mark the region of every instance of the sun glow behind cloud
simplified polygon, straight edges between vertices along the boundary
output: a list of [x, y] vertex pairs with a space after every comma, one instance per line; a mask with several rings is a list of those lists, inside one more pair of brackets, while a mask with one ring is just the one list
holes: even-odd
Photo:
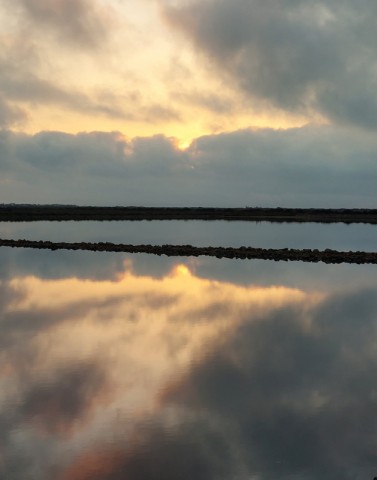
[[[148, 136], [161, 133], [177, 139], [182, 148], [199, 136], [252, 126], [284, 128], [303, 125], [308, 121], [305, 116], [287, 114], [273, 109], [269, 111], [255, 105], [213, 73], [211, 66], [199, 61], [186, 39], [172, 31], [165, 19], [160, 4], [148, 0], [121, 2], [114, 0], [103, 2], [98, 0], [92, 11], [86, 1], [82, 0], [76, 4], [83, 7], [76, 15], [89, 15], [79, 24], [75, 19], [75, 12], [68, 2], [42, 3], [36, 0], [31, 5], [20, 0], [10, 9], [0, 2], [0, 22], [12, 26], [2, 41], [4, 48], [3, 67], [7, 72], [3, 86], [5, 93], [24, 113], [24, 119], [11, 125], [15, 130], [30, 133], [48, 130], [76, 133], [82, 131], [120, 131], [129, 137]], [[93, 21], [100, 22], [103, 33], [97, 38], [91, 29]], [[22, 25], [26, 28], [30, 40], [28, 44], [21, 43]], [[67, 26], [62, 25], [58, 28], [59, 8], [66, 17]], [[60, 41], [70, 27], [77, 38], [71, 36], [68, 42]], [[83, 42], [75, 46], [74, 41]]]
[[[134, 203], [160, 205], [239, 205], [373, 207], [374, 195], [369, 193], [376, 174], [365, 148], [377, 124], [375, 62], [375, 9], [368, 0], [362, 0], [360, 7], [337, 0], [326, 6], [319, 0], [308, 2], [304, 0], [279, 4], [270, 0], [228, 1], [112, 0], [15, 0], [11, 3], [0, 0], [0, 24], [4, 26], [0, 39], [0, 130], [7, 138], [0, 152], [1, 176], [10, 180], [0, 192], [0, 201], [31, 203], [67, 203], [68, 198], [77, 203]], [[119, 132], [128, 139], [148, 138], [153, 145], [156, 136], [166, 137], [177, 151], [177, 160], [171, 172], [179, 171], [183, 154], [190, 155], [190, 145], [202, 143], [205, 135], [210, 144], [246, 129], [270, 129], [271, 137], [265, 152], [258, 151], [258, 135], [253, 135], [256, 144], [245, 150], [235, 141], [226, 151], [226, 157], [216, 152], [204, 177], [193, 174], [182, 190], [174, 177], [164, 175], [159, 150], [150, 149], [148, 162], [153, 168], [153, 177], [162, 176], [150, 186], [143, 163], [138, 164], [143, 186], [137, 186], [129, 176], [115, 175], [111, 161], [104, 159], [99, 179], [85, 174], [85, 161], [80, 150], [62, 152], [59, 145], [43, 144], [49, 151], [43, 162], [43, 171], [29, 170], [29, 163], [39, 166], [36, 158], [18, 157], [18, 139], [29, 133], [31, 143], [39, 143], [38, 133], [48, 130], [61, 134], [84, 132]], [[82, 174], [71, 173], [69, 182], [55, 167], [59, 154], [72, 167], [72, 159]], [[341, 129], [357, 148], [342, 153], [343, 161], [338, 160], [340, 145], [337, 135]], [[279, 137], [281, 131], [289, 141], [289, 155], [274, 147], [272, 136]], [[309, 132], [316, 137], [319, 125], [324, 129], [314, 146], [299, 143]], [[224, 189], [219, 183], [229, 183], [229, 175], [235, 179]], [[7, 139], [15, 139], [16, 145], [8, 145]], [[55, 173], [45, 180], [45, 172]], [[302, 133], [291, 131], [300, 126]], [[360, 158], [368, 164], [360, 167]], [[91, 135], [94, 147], [96, 134]], [[360, 178], [354, 182], [355, 171]]]

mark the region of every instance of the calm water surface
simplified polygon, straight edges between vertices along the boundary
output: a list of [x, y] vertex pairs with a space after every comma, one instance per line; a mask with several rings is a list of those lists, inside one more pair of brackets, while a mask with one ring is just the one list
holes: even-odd
[[15, 480], [125, 480], [178, 480], [372, 479], [377, 473], [377, 267], [205, 259], [181, 259], [84, 252], [49, 252], [1, 248], [0, 259], [0, 478]]
[[304, 224], [284, 223], [255, 222], [197, 221], [147, 221], [97, 222], [85, 221], [83, 222], [36, 222], [0, 223], [0, 238], [23, 238], [33, 240], [68, 241], [88, 241], [93, 242], [106, 241], [118, 243], [147, 244], [190, 244], [196, 246], [221, 246], [230, 247], [251, 246], [269, 248], [308, 248], [348, 250], [377, 251], [377, 225], [358, 224], [324, 224], [308, 223]]

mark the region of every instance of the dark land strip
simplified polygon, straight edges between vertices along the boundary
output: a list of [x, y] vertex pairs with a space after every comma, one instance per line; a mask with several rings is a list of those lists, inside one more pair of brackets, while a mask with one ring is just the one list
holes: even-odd
[[63, 249], [68, 250], [82, 250], [100, 252], [115, 252], [142, 253], [171, 256], [208, 256], [220, 258], [251, 259], [259, 259], [279, 261], [289, 261], [320, 262], [331, 264], [347, 263], [358, 264], [377, 264], [377, 252], [344, 252], [327, 249], [323, 251], [307, 249], [268, 249], [248, 247], [231, 248], [221, 247], [197, 247], [189, 245], [164, 245], [160, 246], [150, 245], [135, 245], [106, 243], [102, 242], [98, 243], [94, 243], [80, 242], [76, 243], [22, 240], [12, 240], [0, 239], [0, 246], [7, 247], [59, 250]]
[[234, 208], [174, 207], [170, 208], [150, 207], [106, 207], [51, 205], [12, 205], [2, 204], [0, 208], [0, 221], [72, 221], [95, 220], [99, 221], [124, 220], [207, 220], [250, 221], [289, 222], [348, 223], [362, 223], [377, 224], [377, 209], [338, 209], [298, 208], [262, 208], [256, 207]]

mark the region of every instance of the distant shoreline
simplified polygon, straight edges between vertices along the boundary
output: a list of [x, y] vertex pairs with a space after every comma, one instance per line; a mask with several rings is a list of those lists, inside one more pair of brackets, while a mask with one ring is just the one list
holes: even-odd
[[34, 221], [84, 221], [93, 220], [97, 221], [146, 220], [195, 220], [212, 221], [216, 220], [237, 221], [247, 221], [290, 222], [301, 223], [305, 222], [328, 223], [360, 223], [377, 224], [377, 209], [353, 209], [295, 208], [269, 208], [255, 207], [233, 208], [183, 207], [113, 207], [54, 205], [30, 205], [2, 204], [0, 208], [0, 221], [5, 222]]
[[377, 264], [377, 252], [363, 252], [359, 251], [355, 252], [344, 252], [328, 249], [321, 251], [314, 249], [269, 249], [249, 247], [241, 247], [237, 248], [227, 247], [197, 247], [190, 245], [144, 245], [116, 244], [108, 242], [91, 243], [89, 242], [60, 242], [4, 239], [0, 239], [0, 247], [23, 248], [27, 248], [47, 250], [80, 250], [96, 252], [110, 252], [139, 253], [179, 257], [186, 256], [206, 256], [219, 258], [240, 259], [255, 259], [279, 261], [299, 261], [315, 263], [321, 262], [329, 264], [338, 264], [342, 263], [355, 264]]

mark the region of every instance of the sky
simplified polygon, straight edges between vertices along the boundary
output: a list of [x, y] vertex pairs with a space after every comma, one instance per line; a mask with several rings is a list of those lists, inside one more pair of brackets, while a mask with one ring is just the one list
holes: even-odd
[[375, 207], [377, 99], [376, 3], [372, 0], [346, 1], [294, 0], [49, 0], [0, 0], [0, 203], [69, 203], [101, 205]]

